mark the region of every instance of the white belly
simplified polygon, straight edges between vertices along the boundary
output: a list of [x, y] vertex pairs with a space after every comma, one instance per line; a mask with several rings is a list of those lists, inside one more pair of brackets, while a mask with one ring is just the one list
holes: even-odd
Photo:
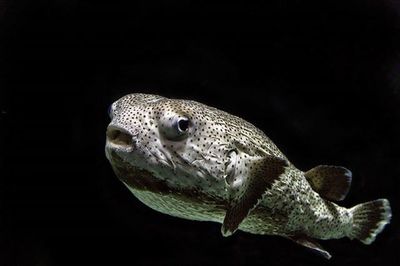
[[130, 188], [129, 186], [125, 184], [134, 195], [143, 203], [153, 209], [162, 213], [177, 217], [191, 220], [204, 221], [210, 221], [222, 223], [225, 215], [225, 211], [222, 206], [211, 202], [204, 202], [196, 200], [189, 200], [182, 195], [168, 194], [164, 194]]

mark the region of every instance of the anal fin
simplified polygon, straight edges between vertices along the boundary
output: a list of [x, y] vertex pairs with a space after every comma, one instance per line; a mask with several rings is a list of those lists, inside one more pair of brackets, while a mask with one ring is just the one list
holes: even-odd
[[338, 166], [320, 165], [315, 167], [308, 171], [304, 174], [311, 187], [324, 198], [329, 200], [338, 201], [343, 200], [346, 196], [350, 188], [352, 177], [351, 171], [343, 167]]
[[329, 259], [332, 257], [329, 252], [324, 249], [317, 241], [305, 235], [295, 235], [297, 236], [292, 236], [288, 238], [290, 239], [298, 244], [308, 248], [315, 252], [321, 256], [327, 259]]

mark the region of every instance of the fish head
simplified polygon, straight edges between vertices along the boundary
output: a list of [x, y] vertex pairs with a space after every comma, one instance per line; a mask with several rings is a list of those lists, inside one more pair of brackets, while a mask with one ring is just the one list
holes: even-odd
[[111, 121], [107, 128], [106, 149], [106, 155], [118, 177], [130, 187], [153, 190], [162, 189], [166, 190], [175, 189], [189, 189], [213, 191], [220, 194], [223, 189], [225, 182], [221, 182], [227, 174], [227, 169], [229, 154], [231, 147], [226, 128], [220, 121], [222, 113], [216, 109], [193, 101], [169, 99], [161, 96], [142, 94], [130, 94], [121, 98], [112, 104], [109, 111]]

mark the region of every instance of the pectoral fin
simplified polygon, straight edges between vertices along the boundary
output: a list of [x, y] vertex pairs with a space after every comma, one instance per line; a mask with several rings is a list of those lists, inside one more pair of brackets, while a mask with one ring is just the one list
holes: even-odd
[[251, 166], [249, 175], [242, 185], [239, 193], [236, 193], [234, 198], [232, 198], [230, 205], [227, 210], [221, 230], [224, 236], [228, 236], [234, 233], [238, 228], [241, 222], [246, 218], [250, 211], [254, 209], [262, 198], [267, 189], [271, 187], [272, 183], [285, 171], [285, 167], [288, 166], [288, 162], [284, 159], [268, 155], [259, 160], [254, 162]]
[[304, 174], [311, 187], [324, 198], [330, 200], [339, 201], [343, 200], [346, 196], [350, 188], [352, 177], [351, 171], [343, 167], [337, 166], [320, 165], [311, 169]]
[[329, 259], [332, 257], [329, 252], [324, 249], [317, 241], [311, 238], [304, 235], [297, 235], [295, 236], [289, 237], [290, 239], [298, 244], [308, 248], [327, 259]]

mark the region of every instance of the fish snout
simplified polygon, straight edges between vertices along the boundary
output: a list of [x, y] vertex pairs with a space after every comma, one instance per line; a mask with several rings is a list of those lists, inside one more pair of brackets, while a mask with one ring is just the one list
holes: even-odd
[[107, 144], [112, 147], [115, 148], [120, 149], [118, 150], [132, 151], [134, 147], [133, 134], [127, 130], [113, 125], [109, 125], [106, 132]]

